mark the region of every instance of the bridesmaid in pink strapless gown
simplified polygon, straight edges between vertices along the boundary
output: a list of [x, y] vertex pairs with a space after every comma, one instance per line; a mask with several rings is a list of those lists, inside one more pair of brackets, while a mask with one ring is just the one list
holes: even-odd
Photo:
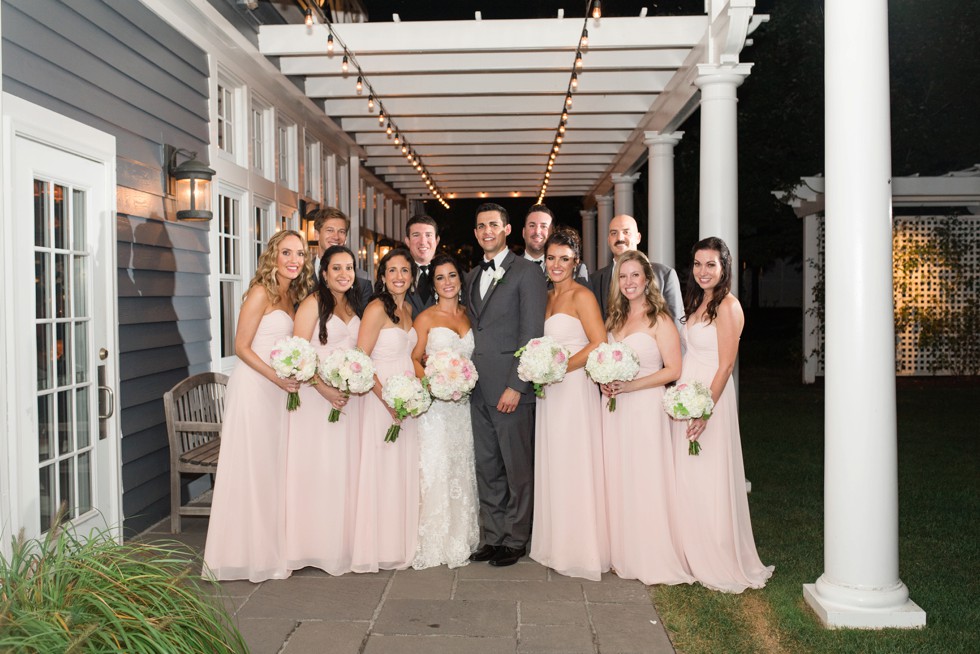
[[[293, 333], [292, 308], [303, 297], [311, 283], [311, 267], [305, 256], [304, 242], [296, 232], [282, 231], [273, 236], [258, 265], [260, 272], [274, 265], [277, 284], [270, 291], [258, 274], [253, 280], [241, 310], [236, 335], [236, 352], [240, 359], [228, 382], [220, 451], [204, 558], [205, 562], [204, 576], [220, 580], [245, 579], [255, 582], [285, 578], [289, 574], [285, 564], [285, 475], [288, 419], [286, 407], [287, 391], [300, 389], [297, 381], [278, 379], [268, 362], [275, 343]], [[279, 304], [271, 304], [270, 295], [279, 295]]]
[[[762, 588], [773, 572], [773, 567], [764, 565], [758, 556], [752, 530], [746, 489], [734, 386], [731, 376], [744, 319], [738, 300], [729, 293], [731, 256], [725, 243], [715, 237], [698, 242], [694, 249], [694, 266], [685, 297], [687, 351], [683, 358], [681, 381], [700, 381], [710, 387], [716, 405], [709, 420], [675, 421], [672, 426], [677, 489], [678, 531], [684, 556], [694, 577], [706, 587], [726, 592], [740, 593], [748, 588]], [[690, 439], [697, 439], [701, 445], [700, 455], [694, 456], [687, 454]]]
[[562, 230], [552, 234], [546, 244], [546, 267], [555, 287], [549, 292], [544, 333], [568, 348], [571, 354], [568, 371], [563, 381], [545, 387], [546, 397], [536, 401], [534, 511], [530, 558], [562, 574], [597, 581], [610, 567], [598, 388], [586, 375], [584, 368], [588, 355], [605, 337], [598, 304], [590, 290], [574, 281], [572, 274], [578, 264], [580, 251], [576, 233]]
[[649, 259], [641, 251], [629, 250], [620, 255], [613, 272], [615, 294], [606, 324], [611, 342], [620, 341], [631, 347], [639, 358], [640, 370], [632, 381], [617, 381], [602, 385], [604, 395], [616, 397], [617, 404], [615, 412], [608, 411], [605, 399], [601, 411], [612, 568], [620, 578], [639, 580], [648, 585], [691, 583], [693, 579], [681, 557], [675, 533], [674, 465], [670, 420], [661, 409], [665, 386], [680, 376], [681, 356], [679, 336], [659, 288]]
[[[376, 368], [377, 384], [363, 399], [361, 413], [361, 451], [351, 569], [355, 572], [376, 572], [380, 569], [404, 569], [410, 565], [416, 552], [419, 515], [419, 448], [416, 417], [402, 420], [400, 435], [395, 443], [384, 442], [385, 435], [394, 418], [380, 396], [383, 384], [391, 374], [415, 375], [411, 357], [417, 338], [412, 328], [411, 307], [403, 298], [415, 276], [414, 263], [404, 248], [390, 250], [379, 264], [378, 277], [392, 302], [392, 314], [387, 312], [382, 299], [374, 299], [365, 310], [357, 344], [371, 356]], [[392, 315], [398, 318], [397, 324], [391, 319]]]
[[[301, 407], [290, 414], [286, 480], [286, 565], [290, 571], [312, 566], [336, 576], [350, 571], [360, 449], [359, 415], [361, 398], [355, 395], [347, 399], [337, 390], [320, 381], [316, 386], [306, 385], [300, 390]], [[296, 316], [294, 335], [310, 340], [320, 358], [334, 351], [356, 347], [360, 319], [356, 314], [357, 295], [353, 288], [355, 273], [353, 252], [342, 246], [332, 246], [322, 255], [320, 276], [315, 293], [301, 303]], [[334, 407], [341, 411], [339, 420], [333, 424], [327, 420]], [[326, 329], [326, 343], [321, 343], [321, 332]]]

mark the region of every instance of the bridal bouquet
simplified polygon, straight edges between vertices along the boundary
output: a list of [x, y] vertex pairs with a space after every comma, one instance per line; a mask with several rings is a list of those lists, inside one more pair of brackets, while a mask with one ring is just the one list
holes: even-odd
[[[601, 344], [589, 354], [585, 368], [587, 373], [592, 380], [600, 384], [607, 384], [614, 381], [632, 381], [639, 372], [639, 360], [632, 348], [622, 342], [606, 343]], [[610, 412], [616, 411], [616, 396], [609, 398], [607, 405]]]
[[[357, 348], [332, 350], [320, 363], [318, 371], [321, 379], [327, 384], [341, 391], [348, 397], [353, 393], [357, 394], [366, 392], [372, 389], [374, 385], [375, 368], [369, 356]], [[328, 422], [333, 423], [338, 421], [340, 416], [340, 410], [334, 407], [328, 417]]]
[[[270, 355], [272, 366], [277, 376], [282, 379], [293, 378], [300, 382], [316, 383], [315, 377], [318, 362], [316, 352], [309, 341], [301, 337], [294, 336], [278, 340]], [[287, 411], [293, 411], [300, 407], [300, 398], [298, 392], [289, 392], [287, 400]]]
[[[664, 408], [668, 415], [675, 419], [682, 420], [689, 420], [699, 418], [707, 420], [711, 415], [714, 405], [709, 388], [699, 381], [692, 382], [682, 382], [673, 387], [666, 390], [663, 399]], [[699, 455], [701, 448], [700, 443], [696, 441], [689, 441], [689, 455]]]
[[394, 443], [397, 439], [401, 429], [400, 421], [410, 416], [415, 417], [425, 412], [431, 404], [431, 398], [420, 380], [410, 374], [396, 374], [390, 376], [385, 382], [382, 389], [382, 397], [386, 404], [396, 412], [396, 422], [389, 427], [385, 437], [385, 442]]
[[427, 357], [424, 370], [425, 376], [422, 382], [433, 397], [440, 400], [458, 402], [466, 398], [472, 391], [478, 379], [478, 374], [472, 361], [468, 358], [450, 350], [440, 350]]
[[535, 395], [540, 398], [545, 398], [544, 386], [548, 384], [562, 381], [565, 375], [570, 354], [567, 349], [549, 336], [543, 336], [538, 338], [531, 339], [525, 346], [516, 351], [514, 356], [519, 358], [518, 375], [521, 380], [533, 383]]

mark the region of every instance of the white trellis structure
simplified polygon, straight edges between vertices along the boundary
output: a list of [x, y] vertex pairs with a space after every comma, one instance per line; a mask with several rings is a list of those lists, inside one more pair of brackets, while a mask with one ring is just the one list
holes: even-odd
[[[976, 299], [976, 290], [980, 285], [980, 164], [968, 169], [937, 177], [906, 177], [893, 179], [892, 206], [902, 208], [903, 213], [893, 218], [893, 264], [894, 302], [897, 311], [933, 313], [943, 311], [950, 315], [961, 315]], [[810, 384], [824, 375], [822, 302], [817, 289], [825, 265], [824, 232], [824, 177], [806, 177], [792, 192], [775, 194], [792, 207], [804, 223], [803, 381]], [[955, 364], [955, 353], [951, 353], [954, 363], [937, 359], [934, 350], [919, 347], [920, 331], [913, 321], [907, 321], [896, 332], [896, 374], [905, 376], [959, 374], [963, 372], [962, 367]], [[952, 292], [944, 292], [948, 287], [943, 278], [952, 272], [929, 258], [928, 253], [937, 249], [936, 240], [946, 230], [961, 244], [970, 244], [962, 256], [966, 278], [959, 280]], [[924, 259], [921, 265], [908, 268], [902, 267], [909, 251]], [[956, 220], [949, 217], [954, 212], [961, 214]]]

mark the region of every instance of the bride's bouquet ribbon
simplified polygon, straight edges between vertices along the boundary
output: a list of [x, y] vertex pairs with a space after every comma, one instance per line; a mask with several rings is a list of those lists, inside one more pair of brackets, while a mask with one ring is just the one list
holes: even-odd
[[[315, 375], [317, 371], [318, 361], [316, 351], [309, 341], [301, 337], [294, 336], [278, 340], [270, 354], [270, 362], [277, 376], [282, 379], [292, 378], [302, 383], [316, 384]], [[287, 411], [293, 411], [300, 407], [300, 397], [298, 392], [289, 392], [287, 400]]]
[[475, 366], [469, 358], [450, 350], [441, 350], [433, 353], [427, 357], [424, 370], [425, 376], [423, 383], [428, 391], [434, 398], [444, 401], [461, 402], [472, 392], [479, 377]]
[[431, 406], [431, 397], [424, 387], [421, 381], [411, 374], [393, 374], [385, 381], [382, 388], [382, 397], [384, 401], [396, 414], [396, 422], [389, 427], [384, 440], [391, 443], [396, 441], [400, 433], [401, 421], [410, 416], [415, 417], [425, 412]]
[[[669, 416], [678, 420], [709, 419], [714, 408], [714, 404], [709, 388], [699, 381], [687, 382], [682, 381], [673, 387], [666, 390], [663, 399], [664, 409]], [[695, 440], [689, 442], [689, 455], [699, 455], [701, 448], [700, 442]]]
[[[605, 343], [601, 344], [589, 354], [585, 368], [587, 373], [592, 380], [600, 384], [606, 384], [616, 381], [630, 381], [636, 378], [639, 371], [639, 360], [633, 349], [623, 342]], [[616, 396], [609, 398], [607, 405], [609, 411], [616, 411]]]
[[[375, 368], [370, 357], [358, 348], [334, 350], [321, 360], [318, 369], [319, 376], [326, 384], [339, 390], [348, 397], [352, 394], [360, 394], [370, 391], [375, 385]], [[339, 421], [341, 411], [333, 406], [327, 420], [331, 423]]]
[[518, 375], [521, 380], [533, 383], [535, 395], [540, 398], [545, 398], [544, 385], [559, 382], [563, 380], [567, 370], [568, 360], [570, 356], [569, 350], [549, 336], [543, 336], [532, 339], [523, 347], [516, 351], [514, 356], [519, 359]]

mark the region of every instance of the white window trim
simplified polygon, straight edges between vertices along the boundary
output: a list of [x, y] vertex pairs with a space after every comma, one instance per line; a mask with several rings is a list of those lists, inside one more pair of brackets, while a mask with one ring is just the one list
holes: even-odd
[[[273, 125], [273, 111], [271, 105], [258, 96], [253, 94], [251, 100], [249, 110], [249, 168], [262, 177], [271, 181], [275, 181], [275, 135]], [[264, 146], [257, 166], [255, 151], [255, 132], [256, 122], [253, 117], [255, 113], [259, 113], [258, 126], [261, 132], [261, 142]]]
[[[229, 73], [219, 68], [213, 91], [212, 124], [212, 136], [216, 151], [219, 157], [242, 167], [247, 167], [248, 162], [249, 138], [248, 127], [250, 111], [250, 105], [246, 100], [248, 96], [244, 83]], [[232, 132], [230, 140], [232, 147], [232, 152], [217, 146], [219, 126], [218, 119], [218, 100], [219, 92], [222, 87], [230, 90], [233, 104], [229, 112], [226, 107], [226, 116], [231, 118]]]

